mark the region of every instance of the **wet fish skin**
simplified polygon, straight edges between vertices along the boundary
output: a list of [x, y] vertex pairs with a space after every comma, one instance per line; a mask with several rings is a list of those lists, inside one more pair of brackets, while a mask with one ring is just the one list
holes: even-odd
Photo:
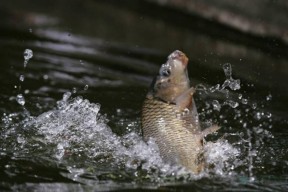
[[180, 51], [176, 50], [168, 56], [167, 62], [161, 66], [158, 76], [154, 80], [144, 102], [142, 110], [142, 130], [145, 141], [152, 137], [158, 145], [161, 156], [165, 161], [174, 164], [182, 165], [194, 173], [198, 173], [204, 168], [203, 157], [203, 139], [206, 134], [216, 131], [219, 127], [215, 126], [201, 131], [199, 124], [198, 116], [194, 100], [193, 101], [194, 88], [190, 86], [187, 70], [188, 59], [185, 54]]

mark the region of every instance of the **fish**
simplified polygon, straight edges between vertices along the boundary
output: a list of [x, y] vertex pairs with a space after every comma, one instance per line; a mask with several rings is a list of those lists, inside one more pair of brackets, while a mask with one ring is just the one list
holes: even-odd
[[196, 91], [194, 87], [190, 87], [190, 82], [187, 68], [188, 62], [188, 58], [183, 52], [176, 50], [168, 56], [166, 63], [162, 64], [158, 74], [154, 79], [147, 94], [143, 104], [141, 121], [142, 133], [145, 141], [148, 141], [152, 137], [158, 146], [161, 158], [166, 162], [176, 165], [180, 165], [186, 168], [195, 174], [199, 174], [205, 167], [203, 152], [204, 152], [204, 137], [208, 134], [216, 132], [219, 128], [216, 124], [203, 130], [201, 129], [198, 114], [193, 96]]

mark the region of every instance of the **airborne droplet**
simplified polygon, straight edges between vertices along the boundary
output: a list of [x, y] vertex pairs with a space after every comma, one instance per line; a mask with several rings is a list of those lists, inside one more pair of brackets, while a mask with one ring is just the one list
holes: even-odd
[[25, 69], [27, 65], [29, 60], [33, 57], [33, 51], [30, 49], [25, 49], [24, 54], [24, 67]]
[[72, 88], [72, 92], [73, 94], [77, 93], [77, 88], [75, 87]]
[[223, 68], [226, 78], [229, 79], [231, 78], [232, 72], [231, 64], [229, 63], [227, 63], [223, 65]]
[[21, 105], [24, 106], [25, 102], [25, 99], [23, 95], [22, 94], [18, 94], [16, 97], [16, 101]]
[[20, 75], [19, 79], [22, 83], [24, 81], [25, 77], [24, 75]]
[[213, 100], [212, 103], [213, 109], [219, 111], [220, 111], [221, 107], [220, 103], [216, 100]]
[[231, 100], [228, 100], [224, 102], [224, 105], [228, 105], [233, 108], [235, 108], [239, 106], [239, 103]]

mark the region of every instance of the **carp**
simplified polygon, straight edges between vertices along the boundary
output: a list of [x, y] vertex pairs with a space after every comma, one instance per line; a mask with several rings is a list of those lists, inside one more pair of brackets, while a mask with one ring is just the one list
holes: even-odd
[[176, 50], [168, 56], [168, 60], [160, 68], [159, 73], [153, 81], [145, 99], [142, 110], [142, 119], [141, 123], [143, 136], [146, 141], [150, 138], [154, 139], [159, 148], [160, 154], [163, 160], [171, 164], [176, 164], [184, 166], [193, 173], [197, 174], [202, 171], [204, 166], [203, 155], [203, 140], [206, 135], [219, 129], [219, 126], [214, 126], [201, 130], [197, 111], [193, 97], [196, 88], [190, 86], [190, 82], [187, 71], [188, 59], [184, 53], [178, 50]]

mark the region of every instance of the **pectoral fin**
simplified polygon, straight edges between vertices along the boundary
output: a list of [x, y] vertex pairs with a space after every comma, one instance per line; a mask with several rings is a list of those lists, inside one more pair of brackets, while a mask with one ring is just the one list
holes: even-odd
[[195, 94], [195, 89], [196, 88], [192, 87], [191, 88], [187, 90], [180, 95], [175, 99], [175, 102], [179, 109], [179, 110], [190, 109], [190, 107], [192, 104], [192, 99], [194, 92]]

